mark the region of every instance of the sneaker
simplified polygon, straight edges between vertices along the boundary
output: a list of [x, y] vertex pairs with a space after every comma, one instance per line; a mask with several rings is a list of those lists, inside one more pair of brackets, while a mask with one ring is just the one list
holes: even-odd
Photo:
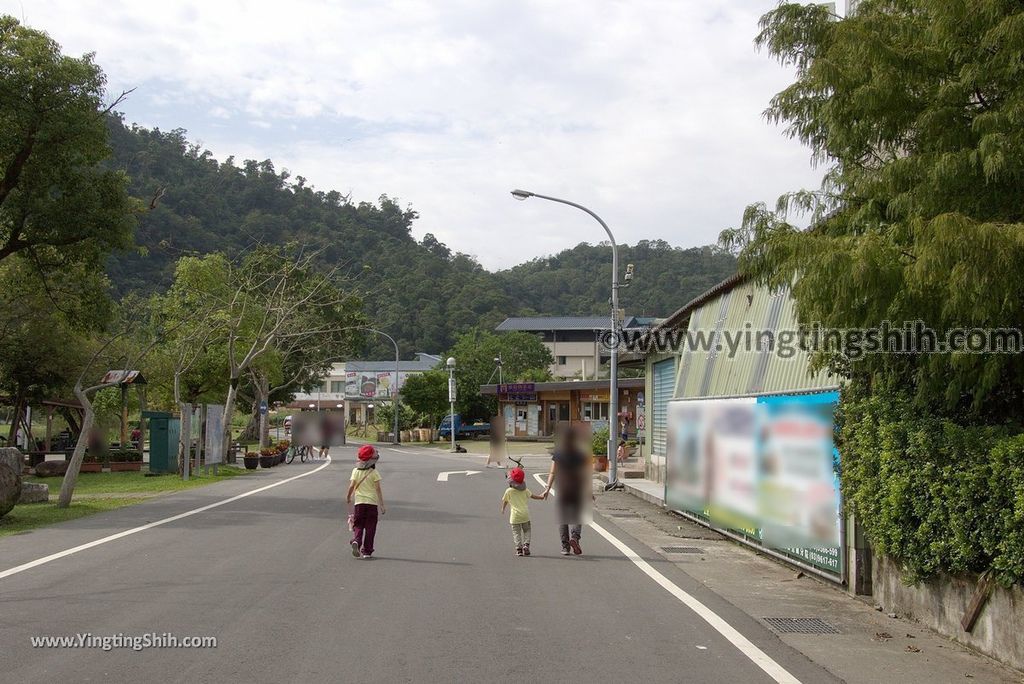
[[529, 545], [524, 545], [522, 552], [524, 556], [530, 556], [531, 554]]
[[570, 554], [570, 549], [567, 545], [563, 545], [560, 552], [562, 556], [566, 556]]
[[516, 556], [523, 556], [524, 554], [524, 549], [521, 547], [517, 547], [516, 550]]
[[361, 559], [366, 560], [370, 560], [373, 558], [371, 554], [366, 553], [362, 553], [361, 555]]
[[583, 553], [578, 539], [571, 539], [569, 543], [574, 554], [576, 555], [580, 555]]
[[360, 559], [361, 555], [359, 544], [357, 541], [354, 540], [350, 542], [350, 545], [353, 557]]

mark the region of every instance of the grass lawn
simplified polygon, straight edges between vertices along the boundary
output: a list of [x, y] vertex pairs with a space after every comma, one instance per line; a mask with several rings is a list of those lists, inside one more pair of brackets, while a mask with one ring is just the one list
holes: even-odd
[[18, 505], [4, 517], [0, 518], [0, 538], [27, 532], [35, 528], [75, 519], [101, 512], [143, 502], [147, 497], [119, 497], [113, 498], [85, 499], [73, 502], [68, 509], [57, 509], [55, 502]]
[[159, 494], [189, 489], [210, 484], [242, 475], [248, 471], [241, 468], [221, 465], [217, 476], [193, 476], [187, 482], [174, 475], [148, 477], [142, 472], [88, 473], [80, 474], [76, 485], [74, 498], [70, 507], [66, 509], [57, 509], [56, 502], [62, 481], [60, 477], [41, 478], [30, 476], [24, 478], [25, 482], [44, 483], [50, 485], [50, 501], [46, 503], [24, 504], [16, 506], [10, 513], [0, 518], [0, 537], [23, 533], [36, 528], [139, 503]]
[[[247, 472], [245, 469], [226, 465], [220, 465], [218, 476], [191, 476], [189, 480], [185, 481], [173, 474], [147, 477], [145, 472], [121, 472], [83, 473], [79, 475], [75, 489], [75, 497], [99, 494], [106, 495], [115, 494], [128, 496], [137, 495], [151, 495], [188, 489], [235, 477]], [[48, 484], [52, 501], [59, 493], [62, 477], [39, 478], [34, 476], [26, 476], [23, 481]]]

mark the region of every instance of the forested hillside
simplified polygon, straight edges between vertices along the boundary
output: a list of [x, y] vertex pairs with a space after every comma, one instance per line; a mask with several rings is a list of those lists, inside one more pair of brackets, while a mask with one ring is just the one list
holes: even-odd
[[[470, 256], [452, 252], [428, 233], [419, 243], [410, 233], [416, 212], [383, 195], [376, 203], [355, 202], [335, 191], [315, 190], [301, 177], [277, 171], [271, 161], [219, 162], [208, 152], [188, 142], [184, 130], [164, 132], [125, 125], [119, 118], [110, 118], [113, 165], [129, 174], [131, 194], [146, 201], [160, 194], [154, 209], [141, 217], [136, 232], [137, 250], [118, 253], [109, 259], [108, 271], [118, 294], [156, 291], [170, 285], [175, 261], [182, 255], [222, 251], [232, 255], [258, 243], [296, 242], [323, 250], [325, 262], [341, 264], [363, 296], [368, 316], [399, 340], [403, 353], [446, 350], [458, 334], [476, 325], [492, 327], [508, 316], [536, 314], [597, 314], [605, 312], [610, 271], [610, 247], [585, 244], [496, 273], [486, 271]], [[637, 264], [636, 285], [623, 291], [622, 304], [631, 314], [664, 315], [735, 270], [733, 257], [709, 247], [681, 250], [659, 240], [623, 247], [619, 260]], [[367, 349], [370, 354], [384, 353], [384, 346]]]

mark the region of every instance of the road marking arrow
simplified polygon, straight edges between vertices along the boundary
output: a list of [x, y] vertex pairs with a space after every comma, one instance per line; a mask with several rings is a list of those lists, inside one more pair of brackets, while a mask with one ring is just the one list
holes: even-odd
[[479, 473], [482, 471], [466, 470], [459, 470], [455, 471], [447, 471], [439, 473], [437, 477], [437, 482], [447, 482], [450, 475], [464, 474], [468, 477]]

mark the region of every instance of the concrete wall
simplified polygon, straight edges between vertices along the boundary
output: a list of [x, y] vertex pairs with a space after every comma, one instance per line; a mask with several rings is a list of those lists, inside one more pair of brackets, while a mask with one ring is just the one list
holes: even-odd
[[898, 568], [890, 559], [877, 556], [873, 558], [873, 586], [875, 601], [882, 606], [884, 611], [910, 617], [938, 632], [1017, 669], [1024, 669], [1024, 592], [1020, 585], [1009, 589], [996, 586], [969, 634], [961, 628], [960, 621], [976, 589], [976, 578], [943, 576], [930, 581], [910, 586], [904, 585]]

